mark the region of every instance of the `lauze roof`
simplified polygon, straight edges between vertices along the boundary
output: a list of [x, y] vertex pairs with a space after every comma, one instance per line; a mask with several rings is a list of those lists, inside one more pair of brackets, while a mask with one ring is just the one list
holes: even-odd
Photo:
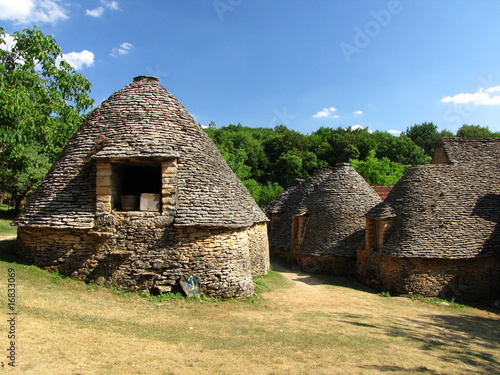
[[500, 252], [500, 166], [500, 139], [474, 139], [446, 138], [438, 142], [433, 161], [443, 163], [411, 167], [406, 174], [394, 187], [385, 201], [368, 212], [367, 216], [380, 219], [389, 219], [392, 223], [390, 228], [386, 230], [382, 252], [392, 256], [405, 257], [439, 258], [460, 259], [485, 256]]
[[174, 226], [206, 226], [243, 227], [268, 220], [243, 185], [232, 172], [211, 140], [174, 96], [162, 87], [155, 77], [135, 77], [133, 82], [113, 95], [96, 108], [69, 142], [45, 179], [29, 200], [25, 210], [17, 219], [15, 223], [20, 226], [44, 226], [68, 228], [91, 228], [94, 222], [96, 201], [95, 174], [95, 159], [152, 158], [177, 158], [178, 208], [175, 214]]
[[279, 225], [274, 229], [271, 238], [272, 244], [286, 249], [291, 238], [291, 216], [309, 215], [302, 244], [298, 252], [310, 254], [332, 254], [342, 256], [354, 256], [357, 247], [364, 238], [365, 212], [381, 201], [379, 196], [357, 172], [348, 163], [342, 163], [330, 168], [323, 168], [316, 170], [312, 176], [288, 188], [266, 207], [265, 211], [269, 214], [281, 214], [282, 218]]

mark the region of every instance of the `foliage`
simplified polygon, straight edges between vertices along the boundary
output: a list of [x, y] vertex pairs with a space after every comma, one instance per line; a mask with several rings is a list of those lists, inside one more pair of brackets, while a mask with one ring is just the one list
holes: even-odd
[[[250, 128], [239, 125], [230, 125], [217, 129], [214, 125], [205, 130], [214, 141], [231, 168], [242, 181], [260, 206], [263, 207], [298, 178], [307, 178], [319, 167], [334, 166], [338, 163], [350, 162], [357, 171], [372, 185], [390, 186], [395, 184], [411, 165], [418, 165], [430, 163], [436, 141], [443, 137], [451, 137], [455, 135], [447, 130], [438, 131], [438, 126], [431, 122], [411, 125], [400, 136], [378, 131], [372, 133], [368, 129], [334, 128], [322, 127], [308, 136], [281, 125], [274, 128]], [[492, 133], [488, 128], [475, 125], [463, 125], [458, 131], [456, 136], [480, 138], [493, 137], [500, 137], [500, 133]]]
[[0, 191], [11, 193], [15, 200], [17, 210], [22, 199], [37, 185], [65, 144], [81, 123], [83, 113], [94, 103], [89, 94], [91, 85], [89, 81], [73, 69], [62, 57], [61, 49], [52, 36], [43, 34], [37, 27], [12, 34], [13, 42], [9, 46], [5, 32], [0, 27], [0, 161], [2, 172], [0, 179]]
[[214, 125], [205, 130], [215, 143], [233, 171], [239, 177], [260, 206], [264, 207], [282, 191], [298, 178], [307, 178], [318, 168], [350, 161], [358, 171], [371, 185], [393, 185], [405, 172], [409, 165], [430, 163], [430, 157], [426, 155], [423, 149], [414, 143], [409, 136], [403, 135], [399, 137], [383, 132], [372, 133], [367, 129], [321, 128], [309, 135], [305, 135], [281, 125], [274, 128], [251, 128], [236, 124], [217, 129]]
[[372, 150], [364, 160], [359, 160], [351, 159], [350, 162], [355, 170], [363, 176], [368, 183], [373, 186], [393, 186], [404, 174], [409, 166], [392, 161], [385, 157], [379, 159], [375, 157], [375, 152]]
[[434, 145], [437, 140], [444, 137], [452, 137], [454, 134], [446, 130], [442, 130], [441, 132], [438, 132], [438, 126], [431, 122], [425, 122], [421, 124], [415, 124], [407, 129], [404, 134], [410, 138], [416, 145], [422, 148], [427, 155], [432, 157], [434, 150]]
[[29, 192], [34, 189], [45, 175], [50, 167], [51, 163], [48, 156], [41, 151], [39, 145], [33, 144], [17, 144], [8, 148], [9, 152], [0, 152], [0, 182], [2, 191], [9, 192], [12, 196], [13, 200], [17, 203], [17, 209], [19, 209], [19, 203], [25, 196]]
[[495, 133], [490, 131], [487, 127], [483, 127], [479, 125], [470, 125], [464, 124], [457, 132], [457, 137], [472, 138], [496, 138], [500, 137], [500, 133]]

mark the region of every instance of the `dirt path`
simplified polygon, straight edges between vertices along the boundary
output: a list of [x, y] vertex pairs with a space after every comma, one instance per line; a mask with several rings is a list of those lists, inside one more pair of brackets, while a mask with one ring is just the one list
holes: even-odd
[[0, 241], [15, 239], [18, 236], [14, 235], [9, 235], [5, 236], [0, 236]]
[[282, 275], [292, 283], [292, 287], [280, 292], [270, 294], [269, 298], [278, 302], [295, 307], [312, 307], [310, 306], [322, 307], [334, 304], [335, 296], [334, 287], [325, 283], [314, 276], [298, 271], [279, 265], [273, 265], [273, 269]]
[[[296, 314], [301, 311], [307, 313], [319, 312], [333, 314], [351, 314], [355, 311], [361, 312], [360, 316], [381, 321], [388, 318], [398, 321], [403, 317], [413, 316], [418, 317], [432, 313], [436, 313], [436, 307], [428, 304], [413, 301], [407, 297], [396, 297], [384, 298], [374, 291], [360, 284], [353, 279], [340, 277], [325, 281], [325, 277], [311, 275], [286, 266], [273, 264], [273, 269], [285, 277], [291, 284], [290, 288], [281, 289], [267, 293], [264, 297], [283, 306], [291, 307]], [[490, 317], [490, 312], [477, 310], [473, 313]], [[438, 311], [446, 314], [446, 308]]]

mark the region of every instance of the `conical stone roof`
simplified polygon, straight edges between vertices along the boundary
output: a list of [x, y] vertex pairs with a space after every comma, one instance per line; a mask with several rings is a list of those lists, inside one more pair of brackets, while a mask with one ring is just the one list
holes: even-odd
[[302, 243], [299, 252], [310, 254], [333, 254], [343, 256], [355, 256], [356, 248], [364, 241], [365, 231], [365, 216], [366, 212], [381, 201], [379, 196], [355, 169], [349, 163], [342, 163], [336, 165], [328, 176], [322, 180], [304, 202], [309, 218]]
[[341, 163], [332, 168], [320, 168], [312, 176], [289, 188], [282, 193], [265, 208], [266, 214], [281, 214], [282, 218], [271, 234], [271, 245], [279, 248], [288, 249], [292, 236], [291, 230], [292, 216], [309, 215], [302, 243], [298, 251], [304, 254], [332, 254], [342, 256], [354, 256], [357, 247], [364, 240], [365, 216], [367, 211], [381, 201], [378, 195], [354, 168], [349, 163]]
[[29, 200], [25, 210], [16, 220], [16, 225], [61, 228], [92, 228], [94, 224], [96, 203], [95, 160], [101, 158], [177, 158], [177, 209], [172, 223], [177, 226], [245, 227], [268, 220], [244, 186], [233, 173], [212, 141], [175, 97], [159, 84], [157, 78], [141, 76], [135, 78], [133, 82], [112, 95], [93, 111], [67, 145], [43, 182]]
[[393, 188], [385, 201], [368, 212], [367, 217], [377, 219], [392, 219], [391, 224], [384, 234], [384, 245], [380, 252], [395, 257], [464, 259], [494, 255], [500, 253], [500, 231], [498, 230], [500, 219], [500, 139], [482, 139], [444, 138], [436, 143], [433, 165], [412, 166]]

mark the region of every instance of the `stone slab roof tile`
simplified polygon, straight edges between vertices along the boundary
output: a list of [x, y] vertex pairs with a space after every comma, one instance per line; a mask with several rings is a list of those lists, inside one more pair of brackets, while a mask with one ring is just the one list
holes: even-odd
[[483, 140], [444, 140], [443, 145], [447, 150], [447, 155], [453, 155], [451, 164], [435, 164], [411, 167], [405, 175], [394, 187], [385, 202], [370, 210], [367, 216], [384, 219], [383, 207], [389, 205], [393, 211], [393, 223], [384, 236], [384, 253], [397, 257], [413, 257], [459, 259], [487, 256], [500, 252], [500, 232], [498, 228], [500, 221], [500, 163], [496, 156], [500, 154], [500, 142]]
[[281, 214], [279, 224], [271, 234], [270, 239], [272, 246], [287, 248], [291, 240], [291, 230], [292, 216], [308, 215], [306, 230], [299, 252], [306, 254], [333, 254], [343, 256], [354, 256], [357, 246], [361, 245], [364, 235], [365, 220], [364, 215], [369, 209], [380, 202], [380, 198], [362, 177], [347, 163], [342, 163], [335, 167], [319, 169], [310, 177], [297, 183], [286, 190], [267, 206], [265, 210], [268, 214]]

